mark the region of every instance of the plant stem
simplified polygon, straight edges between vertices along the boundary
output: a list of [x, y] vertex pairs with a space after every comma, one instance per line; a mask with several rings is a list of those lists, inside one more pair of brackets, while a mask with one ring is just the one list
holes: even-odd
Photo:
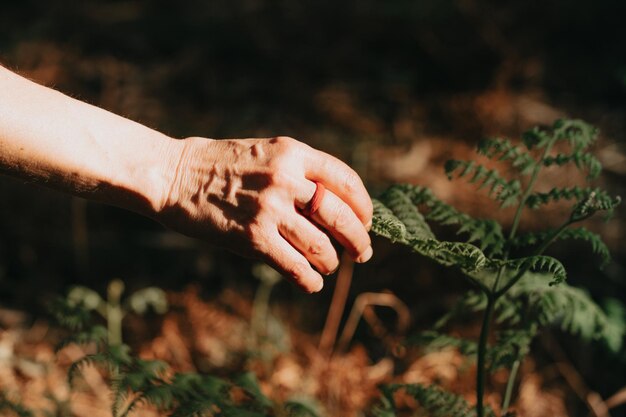
[[476, 409], [478, 417], [484, 417], [484, 396], [486, 376], [486, 368], [485, 370], [487, 347], [487, 342], [496, 299], [493, 294], [488, 294], [487, 306], [483, 318], [478, 348], [476, 389], [477, 391], [477, 402]]
[[[531, 256], [538, 256], [542, 254], [560, 235], [572, 222], [568, 220], [555, 231], [550, 238], [546, 239], [542, 245], [536, 250], [535, 250]], [[498, 298], [503, 295], [523, 277], [529, 269], [530, 265], [520, 270], [502, 289], [501, 289], [496, 292], [495, 296]]]
[[513, 388], [521, 362], [521, 358], [516, 359], [511, 368], [509, 376], [501, 409], [505, 413], [509, 406], [512, 394]]
[[124, 284], [121, 280], [115, 279], [109, 283], [107, 290], [107, 297], [106, 316], [108, 332], [108, 343], [112, 346], [120, 346], [122, 343], [122, 321], [124, 316], [124, 312], [121, 303], [121, 296], [124, 290]]

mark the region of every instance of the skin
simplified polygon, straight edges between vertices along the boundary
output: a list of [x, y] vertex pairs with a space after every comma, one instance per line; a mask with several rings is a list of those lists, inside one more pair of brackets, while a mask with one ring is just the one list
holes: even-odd
[[[137, 123], [74, 99], [30, 81], [0, 66], [0, 173], [20, 178], [76, 195], [129, 209], [147, 216], [180, 233], [199, 238], [242, 255], [264, 261], [292, 280], [306, 292], [317, 292], [324, 286], [321, 274], [329, 275], [338, 268], [339, 258], [331, 240], [339, 242], [358, 263], [371, 259], [372, 249], [368, 232], [372, 217], [371, 200], [359, 176], [343, 162], [294, 139], [286, 137], [220, 140], [197, 137], [175, 139]], [[316, 188], [315, 182], [324, 183], [326, 190], [321, 206], [310, 218], [302, 214], [302, 210], [312, 198]]]

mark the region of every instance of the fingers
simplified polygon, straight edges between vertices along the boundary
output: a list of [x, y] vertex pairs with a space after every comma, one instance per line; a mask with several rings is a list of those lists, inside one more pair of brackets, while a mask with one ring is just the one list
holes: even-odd
[[360, 178], [350, 167], [338, 159], [323, 152], [311, 148], [311, 151], [306, 153], [305, 164], [305, 174], [309, 180], [321, 182], [338, 197], [350, 206], [350, 207], [360, 221], [368, 230], [371, 225], [372, 215], [373, 209], [371, 199]]
[[309, 293], [318, 292], [323, 288], [323, 279], [319, 273], [313, 270], [306, 258], [300, 253], [288, 242], [276, 232], [275, 240], [271, 243], [263, 257], [265, 262], [282, 274], [293, 281], [303, 290]]
[[[365, 262], [370, 259], [372, 255], [371, 240], [361, 221], [351, 207], [347, 204], [330, 190], [326, 190], [324, 197], [318, 210], [312, 215], [312, 219], [334, 237], [352, 256], [355, 261], [360, 262]], [[296, 199], [300, 201], [308, 201], [314, 193], [316, 185], [308, 180], [302, 188], [302, 196]], [[308, 192], [303, 190], [308, 188]]]
[[331, 274], [338, 268], [339, 262], [338, 256], [328, 236], [306, 218], [295, 212], [290, 216], [280, 223], [278, 227], [281, 235], [294, 247], [320, 272], [325, 275]]

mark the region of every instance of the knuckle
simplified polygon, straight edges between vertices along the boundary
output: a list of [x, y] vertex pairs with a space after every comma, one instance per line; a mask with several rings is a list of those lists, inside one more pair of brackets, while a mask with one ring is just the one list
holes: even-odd
[[331, 244], [330, 239], [325, 234], [320, 234], [319, 236], [312, 240], [308, 248], [308, 252], [313, 255], [317, 255], [321, 254], [326, 251]]
[[301, 277], [305, 276], [306, 272], [310, 267], [309, 265], [304, 263], [304, 262], [299, 261], [295, 261], [291, 263], [286, 267], [286, 272], [296, 279], [303, 278]]
[[351, 193], [352, 193], [356, 192], [361, 184], [361, 181], [359, 177], [356, 173], [352, 172], [348, 172], [345, 177], [343, 183], [344, 188], [346, 192]]
[[285, 170], [273, 170], [270, 175], [270, 181], [272, 185], [277, 186], [281, 188], [291, 188], [293, 182], [292, 177], [289, 171]]
[[281, 146], [285, 146], [285, 147], [293, 145], [298, 142], [296, 140], [290, 137], [286, 136], [278, 136], [271, 139], [270, 142], [272, 144]]
[[342, 229], [346, 227], [350, 222], [350, 218], [347, 207], [343, 205], [339, 205], [335, 210], [331, 223], [331, 227], [334, 229]]

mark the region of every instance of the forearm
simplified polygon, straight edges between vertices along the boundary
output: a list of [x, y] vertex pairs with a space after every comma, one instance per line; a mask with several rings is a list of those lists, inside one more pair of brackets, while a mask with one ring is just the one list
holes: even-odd
[[71, 98], [51, 89], [38, 85], [15, 74], [0, 66], [0, 172], [85, 197], [126, 208], [152, 216], [162, 207], [174, 175], [181, 143], [144, 126], [106, 111]]

